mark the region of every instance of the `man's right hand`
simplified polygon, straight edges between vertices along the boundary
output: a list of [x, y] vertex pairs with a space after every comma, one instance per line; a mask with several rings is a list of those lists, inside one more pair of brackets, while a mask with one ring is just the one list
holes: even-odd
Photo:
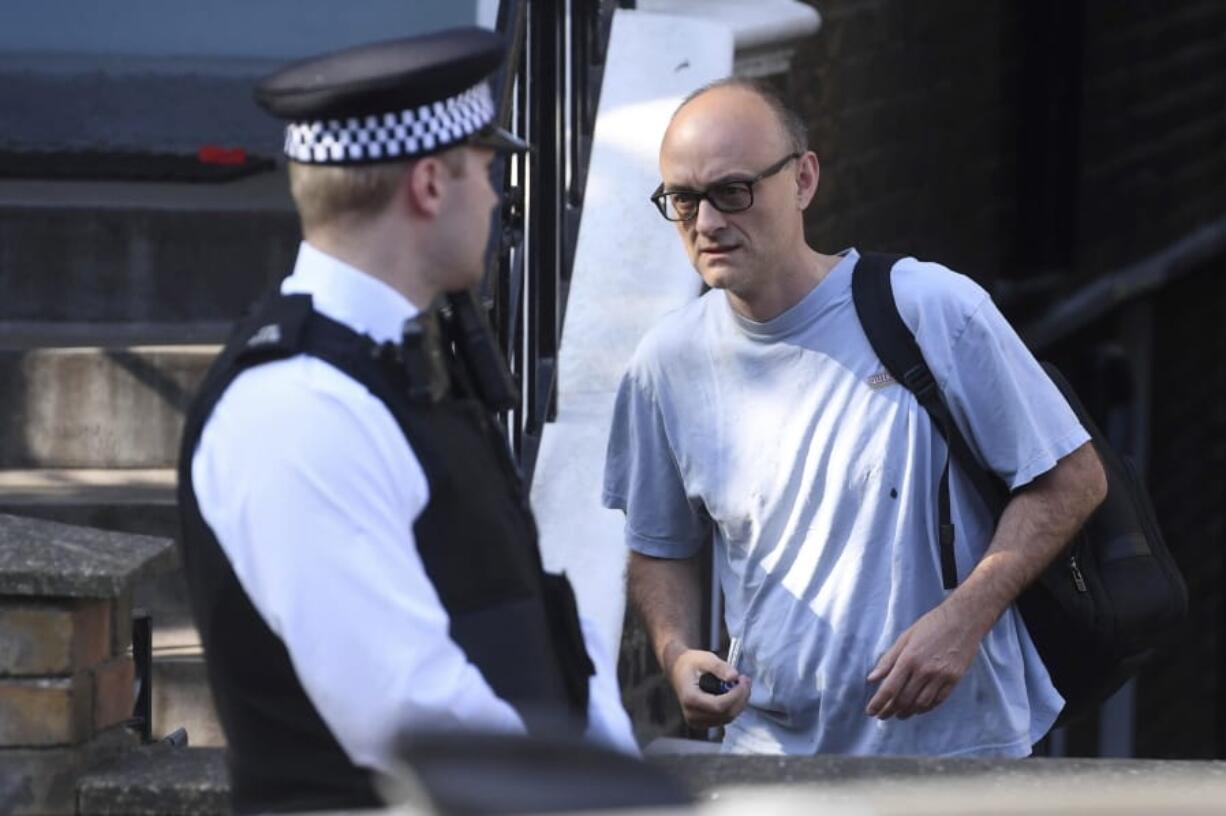
[[[751, 678], [740, 673], [713, 653], [705, 650], [686, 650], [679, 653], [673, 661], [669, 671], [669, 679], [681, 706], [684, 719], [691, 728], [700, 729], [722, 726], [736, 718], [747, 705], [751, 688]], [[718, 695], [708, 694], [699, 688], [699, 679], [704, 672], [708, 672], [729, 683], [735, 684], [728, 692]]]

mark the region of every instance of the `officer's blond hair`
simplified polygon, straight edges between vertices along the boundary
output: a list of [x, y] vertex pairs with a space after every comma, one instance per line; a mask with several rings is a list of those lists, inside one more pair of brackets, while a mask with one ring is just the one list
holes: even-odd
[[[304, 164], [290, 161], [289, 166], [290, 190], [301, 220], [303, 233], [307, 233], [343, 219], [364, 219], [376, 216], [388, 206], [405, 175], [413, 165], [414, 161], [393, 162], [364, 165], [338, 166]], [[438, 156], [454, 177], [462, 175], [465, 168], [463, 151], [449, 150]]]

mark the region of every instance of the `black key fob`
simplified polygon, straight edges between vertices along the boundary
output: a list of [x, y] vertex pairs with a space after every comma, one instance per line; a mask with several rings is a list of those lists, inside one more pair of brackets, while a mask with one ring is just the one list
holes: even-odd
[[705, 671], [699, 678], [699, 686], [702, 691], [708, 694], [715, 695], [722, 695], [734, 688], [736, 684], [721, 680], [715, 675]]

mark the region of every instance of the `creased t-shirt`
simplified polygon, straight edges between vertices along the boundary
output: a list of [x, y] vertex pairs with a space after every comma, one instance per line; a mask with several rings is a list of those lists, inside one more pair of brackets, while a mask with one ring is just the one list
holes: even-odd
[[[875, 688], [864, 677], [900, 634], [944, 598], [937, 542], [937, 490], [946, 444], [910, 391], [889, 380], [862, 330], [852, 301], [851, 274], [858, 255], [853, 249], [801, 302], [768, 323], [755, 323], [736, 314], [718, 289], [666, 317], [644, 337], [619, 388], [606, 463], [604, 503], [625, 510], [628, 546], [648, 556], [685, 559], [713, 542], [730, 633], [743, 639], [741, 670], [754, 680], [749, 708], [726, 728], [725, 750], [743, 752], [1021, 756], [1049, 729], [1063, 704], [1015, 609], [1008, 610], [985, 638], [967, 673], [943, 706], [907, 720], [880, 721], [864, 713]], [[987, 464], [1013, 488], [1027, 484], [1090, 438], [1062, 397], [983, 290], [972, 281], [939, 265], [905, 258], [891, 273], [897, 301], [962, 431]], [[950, 470], [958, 575], [966, 577], [989, 544], [991, 520], [955, 467]]]

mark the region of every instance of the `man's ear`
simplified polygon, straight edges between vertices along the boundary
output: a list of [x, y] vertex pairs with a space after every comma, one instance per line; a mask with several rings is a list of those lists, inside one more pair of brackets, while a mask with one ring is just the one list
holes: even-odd
[[429, 219], [436, 217], [441, 210], [446, 187], [447, 177], [446, 168], [434, 157], [425, 157], [414, 162], [406, 174], [401, 193], [405, 198], [409, 210], [413, 215]]
[[815, 196], [820, 176], [820, 166], [816, 154], [812, 151], [806, 151], [798, 160], [797, 187], [797, 203], [800, 210], [805, 210]]

